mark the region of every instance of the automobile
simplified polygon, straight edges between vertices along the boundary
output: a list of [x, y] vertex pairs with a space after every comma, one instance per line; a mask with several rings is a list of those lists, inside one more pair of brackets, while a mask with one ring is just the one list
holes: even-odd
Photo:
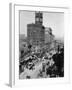
[[46, 56], [45, 55], [42, 59], [42, 61], [47, 60], [48, 60], [48, 57]]
[[33, 69], [34, 65], [35, 67], [34, 63], [30, 62], [32, 63], [29, 62], [28, 64], [28, 68], [29, 70]]
[[30, 76], [26, 76], [26, 79], [30, 79], [31, 77]]

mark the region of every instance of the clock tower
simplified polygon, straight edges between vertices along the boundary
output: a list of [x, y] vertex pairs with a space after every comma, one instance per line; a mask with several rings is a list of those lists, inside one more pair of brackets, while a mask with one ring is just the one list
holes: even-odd
[[43, 24], [43, 13], [40, 11], [37, 12], [36, 10], [35, 15], [35, 23], [29, 24], [27, 24], [27, 36], [28, 44], [31, 44], [33, 46], [38, 46], [42, 47], [44, 45], [45, 41], [45, 27], [41, 24]]
[[35, 12], [35, 24], [42, 25], [43, 21], [43, 16], [42, 12], [38, 11], [39, 12]]

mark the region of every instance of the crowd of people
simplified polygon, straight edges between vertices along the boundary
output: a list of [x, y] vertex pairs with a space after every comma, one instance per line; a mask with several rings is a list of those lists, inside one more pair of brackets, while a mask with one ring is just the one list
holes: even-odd
[[[47, 52], [43, 51], [39, 53], [35, 52], [37, 53], [32, 53], [31, 48], [32, 48], [31, 44], [29, 47], [28, 45], [28, 51], [26, 52], [22, 51], [21, 53], [19, 65], [19, 74], [20, 74], [25, 71], [25, 69], [31, 70], [35, 70], [35, 66], [39, 63], [42, 63], [42, 65], [40, 69], [39, 70], [39, 74], [38, 72], [37, 78], [43, 78], [44, 76], [44, 78], [48, 77], [52, 78], [50, 77], [64, 77], [64, 47], [60, 48], [58, 45], [57, 50], [53, 50], [55, 49], [49, 51], [45, 51]], [[26, 76], [26, 78], [31, 78], [31, 76]]]

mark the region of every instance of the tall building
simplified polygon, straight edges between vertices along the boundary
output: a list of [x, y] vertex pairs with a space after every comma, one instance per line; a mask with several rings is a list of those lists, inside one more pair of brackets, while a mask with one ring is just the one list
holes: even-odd
[[35, 12], [35, 24], [42, 25], [43, 21], [43, 14], [40, 12]]
[[44, 45], [45, 41], [45, 27], [42, 25], [43, 21], [43, 16], [42, 12], [35, 12], [35, 23], [29, 24], [27, 26], [27, 36], [28, 44], [39, 46], [40, 45]]
[[55, 37], [52, 33], [52, 29], [49, 27], [45, 27], [45, 43], [52, 43], [53, 42]]
[[55, 42], [54, 44], [55, 38], [55, 37], [52, 32], [52, 29], [50, 27], [46, 27], [45, 30], [45, 42], [46, 48], [50, 49], [55, 47]]

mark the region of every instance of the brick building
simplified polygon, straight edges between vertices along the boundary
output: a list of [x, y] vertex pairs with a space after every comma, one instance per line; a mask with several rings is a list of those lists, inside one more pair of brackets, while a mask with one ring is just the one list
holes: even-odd
[[45, 41], [45, 27], [42, 25], [43, 21], [43, 16], [42, 12], [35, 12], [35, 23], [29, 24], [27, 26], [27, 38], [28, 44], [35, 45], [35, 46], [44, 45]]
[[52, 32], [52, 29], [49, 27], [45, 27], [45, 43], [52, 43], [54, 41], [55, 37]]

